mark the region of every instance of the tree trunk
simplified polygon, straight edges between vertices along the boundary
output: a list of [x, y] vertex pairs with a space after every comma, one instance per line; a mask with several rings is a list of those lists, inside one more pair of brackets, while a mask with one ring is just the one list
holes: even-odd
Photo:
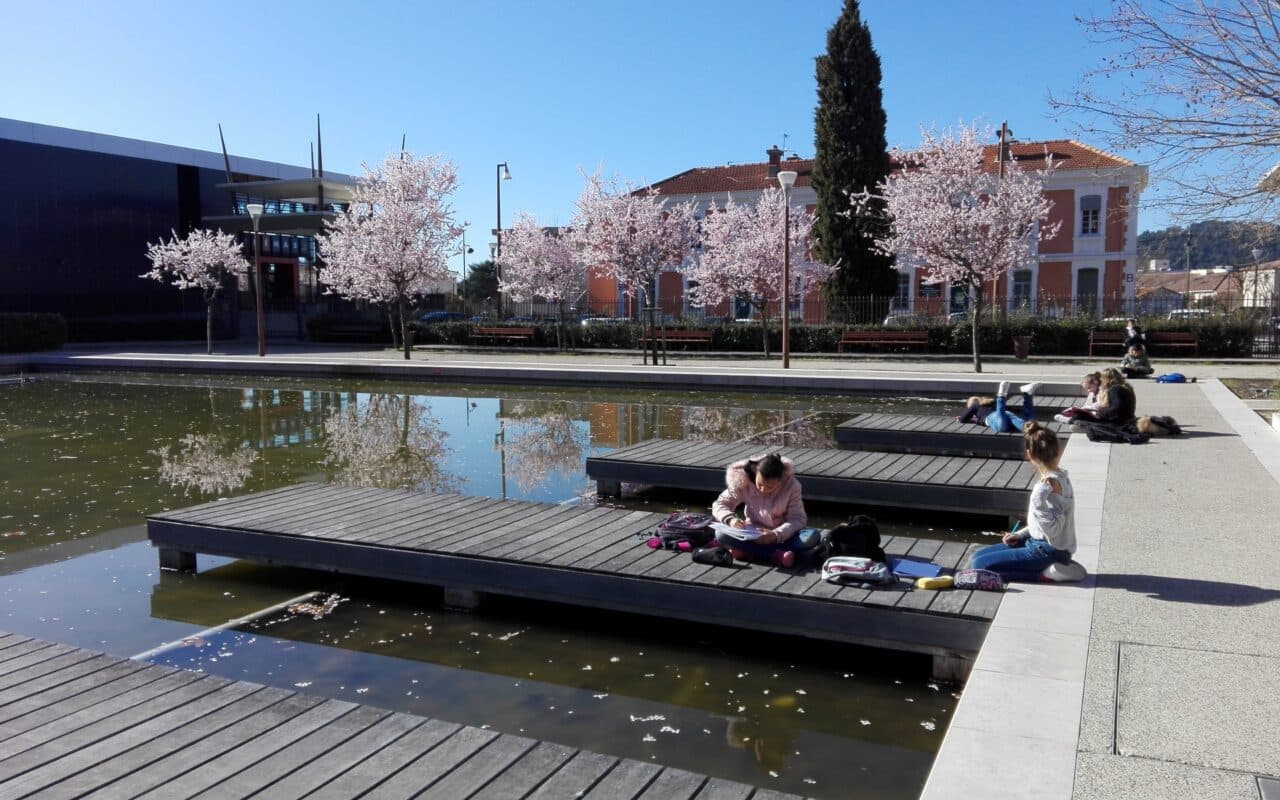
[[762, 329], [763, 352], [766, 360], [770, 357], [769, 340], [768, 342], [769, 332], [767, 310], [767, 301], [758, 308], [761, 317]]
[[979, 330], [982, 307], [982, 296], [980, 283], [974, 294], [973, 303], [973, 312], [971, 321], [973, 366], [975, 373], [982, 373], [982, 364], [979, 339]]
[[400, 349], [399, 331], [394, 318], [392, 306], [388, 305], [386, 308], [386, 313], [390, 332], [392, 340], [393, 349]]
[[561, 300], [557, 305], [557, 326], [556, 330], [557, 350], [562, 353], [566, 347], [564, 347], [563, 334], [565, 325], [564, 320], [564, 304]]
[[408, 318], [408, 310], [403, 297], [399, 302], [399, 308], [401, 339], [403, 350], [403, 356], [404, 360], [410, 360], [411, 343], [409, 339]]
[[212, 351], [213, 317], [215, 296], [206, 296], [206, 354], [211, 355]]

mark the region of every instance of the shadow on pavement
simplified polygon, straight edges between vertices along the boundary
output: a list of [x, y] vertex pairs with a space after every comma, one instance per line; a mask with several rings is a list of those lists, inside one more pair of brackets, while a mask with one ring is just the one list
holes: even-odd
[[1129, 574], [1116, 574], [1104, 573], [1098, 577], [1099, 588], [1116, 588], [1172, 602], [1196, 603], [1194, 604], [1238, 607], [1256, 605], [1280, 599], [1280, 590], [1209, 580]]

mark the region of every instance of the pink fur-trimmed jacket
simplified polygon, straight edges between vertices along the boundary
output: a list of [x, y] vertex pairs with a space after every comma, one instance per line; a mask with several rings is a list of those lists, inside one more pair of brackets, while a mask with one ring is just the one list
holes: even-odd
[[807, 517], [803, 504], [801, 483], [795, 478], [791, 459], [783, 458], [784, 472], [779, 488], [771, 495], [762, 494], [746, 471], [748, 461], [759, 461], [763, 456], [735, 462], [726, 469], [726, 489], [721, 493], [712, 506], [712, 515], [718, 522], [727, 523], [740, 505], [745, 505], [746, 521], [756, 527], [775, 530], [779, 542], [786, 541], [806, 525]]

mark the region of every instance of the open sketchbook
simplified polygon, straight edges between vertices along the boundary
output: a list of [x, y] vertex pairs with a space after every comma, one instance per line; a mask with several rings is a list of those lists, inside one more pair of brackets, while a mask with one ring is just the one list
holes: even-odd
[[728, 525], [716, 522], [711, 522], [710, 527], [717, 533], [724, 533], [742, 541], [753, 541], [762, 536], [764, 532], [754, 527], [738, 528]]

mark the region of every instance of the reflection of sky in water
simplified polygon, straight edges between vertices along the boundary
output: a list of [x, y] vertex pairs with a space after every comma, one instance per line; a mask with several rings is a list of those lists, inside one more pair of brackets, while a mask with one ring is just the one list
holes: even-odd
[[[203, 648], [187, 648], [166, 657], [221, 674], [475, 724], [810, 794], [840, 795], [836, 787], [852, 767], [860, 771], [860, 784], [884, 790], [883, 796], [914, 796], [944, 730], [950, 695], [928, 689], [923, 680], [893, 684], [897, 674], [844, 678], [841, 670], [803, 662], [774, 664], [753, 647], [628, 628], [627, 636], [555, 624], [439, 611], [421, 589], [398, 587], [395, 601], [368, 599], [379, 591], [368, 583], [347, 586], [336, 577], [201, 558], [200, 576], [158, 575], [155, 552], [144, 542], [146, 513], [191, 505], [216, 495], [201, 490], [242, 484], [230, 495], [327, 478], [325, 420], [334, 410], [366, 419], [373, 405], [387, 412], [367, 428], [357, 425], [358, 452], [390, 469], [376, 474], [421, 477], [421, 465], [396, 452], [408, 431], [422, 446], [440, 446], [438, 469], [457, 480], [460, 492], [549, 502], [569, 501], [591, 490], [581, 460], [592, 454], [653, 437], [735, 440], [755, 436], [762, 447], [820, 438], [856, 410], [936, 410], [936, 404], [857, 399], [257, 381], [257, 390], [237, 385], [237, 380], [129, 377], [129, 383], [87, 378], [0, 387], [0, 628], [125, 656], [186, 636], [310, 590], [339, 591], [354, 599], [325, 620], [293, 619], [272, 629], [247, 629], [217, 635]], [[641, 500], [651, 510], [710, 501], [706, 495], [655, 496]], [[764, 706], [766, 694], [791, 685], [787, 709]], [[422, 591], [424, 602], [415, 604], [404, 593]], [[924, 525], [888, 533], [925, 533]]]

